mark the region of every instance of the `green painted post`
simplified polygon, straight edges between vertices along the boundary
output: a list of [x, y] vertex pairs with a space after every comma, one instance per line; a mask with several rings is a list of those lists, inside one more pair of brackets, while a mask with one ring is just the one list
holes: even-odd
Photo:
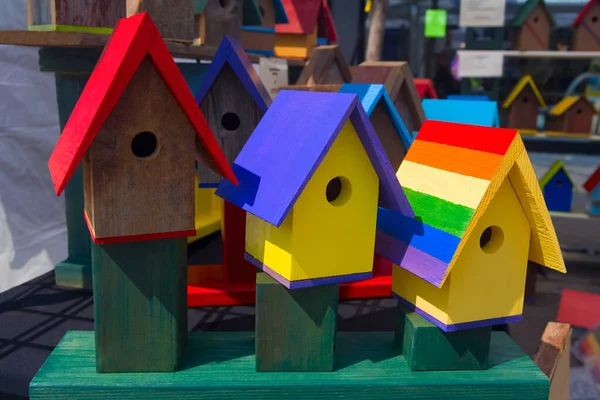
[[334, 370], [334, 352], [339, 284], [334, 284], [302, 289], [289, 290], [265, 273], [257, 273], [256, 283], [256, 372], [328, 372]]
[[96, 360], [96, 372], [171, 372], [178, 369], [187, 338], [187, 238], [170, 239], [101, 245], [94, 246], [92, 251]]
[[[64, 192], [66, 207], [66, 214], [68, 245], [68, 258], [55, 266], [55, 281], [58, 286], [83, 289], [92, 289], [91, 253], [92, 241], [83, 216], [84, 203], [83, 194], [83, 180], [82, 167], [80, 166], [75, 172]], [[101, 49], [42, 48], [39, 52], [39, 64], [41, 71], [54, 73], [55, 77], [60, 129], [63, 129], [101, 53]]]
[[402, 352], [410, 369], [414, 371], [459, 370], [474, 370], [487, 369], [490, 351], [491, 327], [485, 327], [453, 332], [445, 332], [416, 313], [407, 309], [398, 303], [398, 316], [395, 339], [395, 343], [402, 348]]

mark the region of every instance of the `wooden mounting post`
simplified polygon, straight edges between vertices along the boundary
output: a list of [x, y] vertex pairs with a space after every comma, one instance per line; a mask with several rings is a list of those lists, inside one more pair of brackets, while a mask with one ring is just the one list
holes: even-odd
[[93, 273], [97, 372], [168, 372], [177, 370], [187, 338], [187, 298], [186, 294], [187, 278], [187, 238], [101, 245], [95, 246], [93, 253]]
[[402, 352], [410, 369], [414, 371], [459, 370], [474, 370], [487, 369], [490, 350], [491, 326], [452, 332], [445, 332], [415, 312], [409, 310], [398, 303], [398, 317], [395, 341], [402, 348]]
[[159, 30], [162, 37], [166, 39], [180, 39], [193, 41], [194, 37], [194, 23], [193, 0], [169, 0], [168, 3], [163, 0], [127, 0], [127, 16], [131, 16], [143, 12], [147, 12], [153, 20]]
[[268, 275], [262, 272], [257, 274], [256, 284], [256, 370], [260, 372], [303, 372], [334, 371], [334, 344], [335, 340], [339, 284], [333, 284], [293, 290], [289, 290]]

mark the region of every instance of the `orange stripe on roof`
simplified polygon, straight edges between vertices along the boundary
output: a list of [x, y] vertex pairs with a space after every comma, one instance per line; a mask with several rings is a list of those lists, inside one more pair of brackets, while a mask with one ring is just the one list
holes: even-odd
[[411, 146], [405, 160], [440, 169], [482, 179], [491, 180], [500, 164], [503, 156], [495, 154], [462, 148], [431, 142], [416, 140]]

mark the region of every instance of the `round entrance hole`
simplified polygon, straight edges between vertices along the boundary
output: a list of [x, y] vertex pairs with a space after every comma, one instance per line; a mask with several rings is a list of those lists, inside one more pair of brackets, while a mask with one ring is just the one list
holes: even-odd
[[528, 97], [524, 96], [522, 99], [522, 101], [525, 105], [526, 104], [528, 103]]
[[485, 253], [492, 254], [499, 250], [503, 243], [504, 239], [504, 235], [502, 229], [499, 227], [494, 225], [486, 228], [482, 233], [480, 237], [480, 247]]
[[577, 109], [576, 113], [578, 114], [582, 114], [583, 112], [584, 111], [580, 108], [578, 109]]
[[560, 188], [561, 186], [562, 188], [563, 181], [561, 180], [557, 180], [555, 184], [556, 184], [556, 186]]
[[346, 203], [350, 197], [351, 189], [350, 182], [346, 178], [342, 177], [335, 177], [328, 182], [326, 189], [326, 198], [329, 203], [335, 206], [340, 206]]
[[229, 131], [234, 131], [238, 129], [240, 125], [240, 119], [238, 115], [229, 111], [222, 116], [221, 120], [221, 124], [223, 128]]
[[591, 23], [596, 23], [598, 22], [598, 18], [597, 16], [593, 16], [591, 20], [593, 22]]
[[134, 155], [139, 158], [146, 158], [154, 154], [157, 148], [157, 139], [154, 133], [147, 131], [138, 133], [132, 140], [131, 143], [131, 149]]
[[533, 22], [536, 23], [539, 21], [539, 17], [537, 16], [536, 15], [533, 19]]
[[219, 4], [222, 8], [226, 8], [229, 4], [229, 0], [218, 0]]

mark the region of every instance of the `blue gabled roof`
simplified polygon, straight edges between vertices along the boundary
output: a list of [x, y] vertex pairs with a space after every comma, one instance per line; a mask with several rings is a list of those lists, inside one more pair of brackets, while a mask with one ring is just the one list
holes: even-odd
[[360, 101], [367, 115], [370, 116], [380, 101], [384, 102], [390, 120], [407, 150], [413, 142], [413, 137], [408, 131], [402, 119], [383, 85], [379, 84], [343, 84], [338, 92], [343, 93], [350, 93], [357, 94]]
[[220, 44], [209, 68], [205, 75], [201, 85], [195, 96], [196, 101], [199, 105], [210, 91], [223, 68], [226, 64], [230, 66], [250, 95], [262, 111], [266, 112], [271, 102], [271, 98], [267, 90], [264, 86], [240, 42], [233, 38], [226, 35]]
[[452, 100], [428, 99], [423, 99], [422, 105], [427, 119], [445, 122], [461, 123], [466, 124], [490, 127], [499, 127], [499, 123], [497, 103], [493, 101]]

